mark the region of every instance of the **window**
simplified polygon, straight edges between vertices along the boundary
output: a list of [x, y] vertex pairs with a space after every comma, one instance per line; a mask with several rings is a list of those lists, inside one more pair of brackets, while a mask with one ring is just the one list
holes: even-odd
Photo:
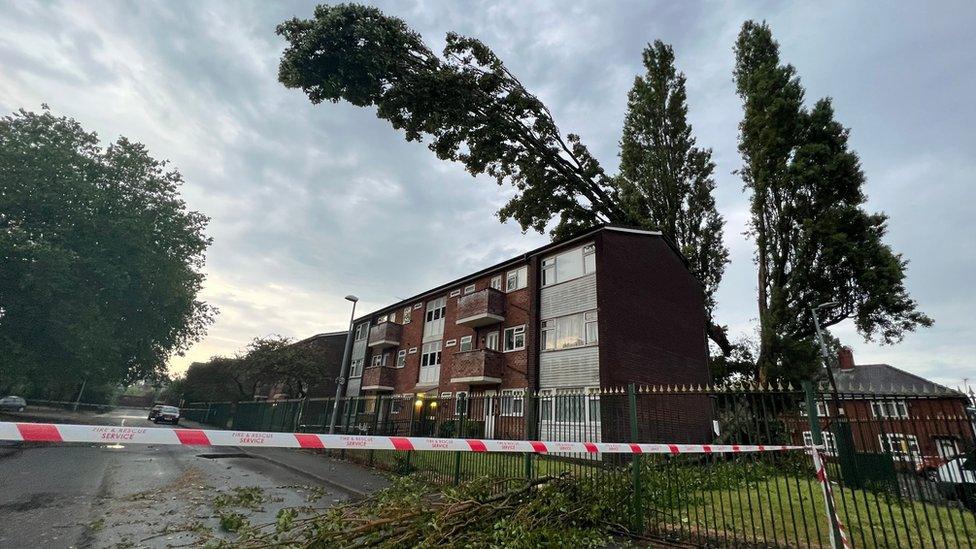
[[521, 289], [527, 287], [527, 267], [522, 267], [507, 273], [506, 284], [506, 291], [509, 292]]
[[424, 384], [435, 383], [439, 381], [439, 373], [441, 361], [441, 353], [442, 349], [440, 341], [426, 343], [423, 345], [421, 353], [421, 366], [420, 370], [419, 383]]
[[[828, 455], [835, 456], [837, 455], [836, 441], [833, 433], [826, 431], [821, 433], [825, 447], [825, 450]], [[804, 445], [809, 446], [814, 446], [812, 431], [803, 431], [803, 437]]]
[[524, 390], [520, 389], [506, 389], [501, 391], [500, 413], [504, 416], [522, 416], [524, 405]]
[[362, 323], [356, 327], [355, 332], [355, 341], [365, 340], [368, 334], [368, 330], [369, 324], [367, 323]]
[[397, 355], [396, 368], [404, 368], [406, 360], [407, 352], [406, 350], [400, 350]]
[[554, 421], [561, 423], [579, 423], [585, 420], [585, 408], [584, 403], [586, 396], [577, 389], [571, 389], [569, 390], [557, 390], [554, 397], [555, 403], [554, 407], [555, 411]]
[[349, 377], [358, 377], [362, 375], [363, 366], [364, 360], [363, 358], [360, 358], [351, 360], [350, 366]]
[[422, 303], [418, 303], [413, 305], [413, 309], [421, 309], [423, 305]]
[[594, 344], [598, 343], [597, 316], [596, 310], [542, 321], [541, 350], [556, 350]]
[[906, 461], [920, 461], [921, 455], [916, 435], [891, 433], [878, 435], [882, 451], [891, 454], [894, 459]]
[[485, 348], [489, 349], [498, 351], [499, 347], [499, 332], [493, 331], [486, 335]]
[[906, 401], [876, 401], [871, 403], [872, 412], [874, 417], [879, 418], [909, 418]]
[[455, 339], [449, 339], [451, 340], [447, 340], [444, 345], [447, 347], [451, 347], [456, 345], [457, 344], [457, 340]]
[[455, 297], [460, 295], [461, 294], [461, 290], [457, 289], [459, 290], [454, 290], [450, 292], [450, 296], [448, 297]]
[[372, 357], [372, 361], [371, 365], [374, 367], [377, 367], [382, 365], [383, 357], [385, 355], [375, 355]]
[[596, 423], [600, 421], [600, 397], [597, 389], [590, 388], [584, 389], [575, 388], [571, 389], [547, 389], [539, 391], [539, 412], [541, 421], [561, 423]]
[[412, 309], [409, 307], [405, 307], [402, 314], [402, 323], [405, 324], [409, 324], [411, 320], [412, 313]]
[[582, 247], [573, 249], [542, 260], [542, 285], [545, 286], [567, 281], [595, 272], [596, 268], [595, 257], [595, 246], [591, 244]]
[[395, 322], [396, 320], [396, 311], [389, 313], [388, 317], [388, 321], [391, 322]]
[[504, 351], [506, 352], [525, 349], [525, 326], [522, 325], [504, 329]]
[[396, 415], [402, 412], [403, 404], [403, 399], [395, 395], [390, 401], [390, 406], [389, 411], [390, 415]]
[[444, 319], [446, 312], [446, 298], [442, 297], [427, 303], [424, 331], [423, 337], [425, 341], [442, 338], [444, 330]]
[[490, 283], [490, 287], [500, 291], [502, 287], [502, 275], [498, 275], [491, 278]]
[[381, 323], [386, 322], [388, 317], [384, 314], [377, 317], [376, 322], [377, 324]]
[[464, 288], [463, 292], [464, 296], [475, 292], [476, 288], [476, 284], [470, 284]]
[[459, 391], [456, 393], [455, 406], [455, 414], [460, 415], [467, 413], [467, 408], [468, 404], [467, 400], [468, 394], [466, 391]]
[[552, 399], [553, 397], [552, 390], [541, 390], [539, 393], [539, 408], [540, 420], [548, 421], [552, 421]]
[[471, 351], [473, 347], [472, 342], [473, 336], [464, 336], [460, 338], [459, 349], [457, 349], [461, 352], [467, 351]]
[[[817, 417], [829, 417], [829, 413], [828, 404], [826, 401], [816, 401]], [[807, 411], [807, 407], [805, 403], [801, 403], [800, 414], [804, 417], [808, 417]]]

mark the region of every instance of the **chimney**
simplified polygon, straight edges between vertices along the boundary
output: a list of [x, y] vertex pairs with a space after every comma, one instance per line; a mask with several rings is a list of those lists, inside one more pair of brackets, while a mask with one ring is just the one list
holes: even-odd
[[851, 370], [855, 368], [855, 365], [852, 348], [844, 346], [838, 350], [838, 365], [841, 370]]

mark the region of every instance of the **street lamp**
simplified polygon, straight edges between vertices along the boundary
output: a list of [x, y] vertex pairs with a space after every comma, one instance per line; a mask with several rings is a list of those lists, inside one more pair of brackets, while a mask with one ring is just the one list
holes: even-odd
[[817, 338], [828, 380], [832, 389], [834, 405], [839, 416], [844, 416], [844, 411], [840, 404], [837, 387], [831, 367], [831, 361], [820, 325], [818, 316], [820, 309], [828, 309], [840, 306], [840, 303], [836, 301], [831, 301], [822, 303], [811, 309]]
[[339, 410], [338, 404], [343, 392], [349, 367], [353, 338], [353, 324], [355, 317], [355, 310], [358, 299], [355, 295], [348, 295], [344, 298], [352, 303], [352, 308], [345, 346], [343, 356], [340, 367], [340, 374], [336, 381], [337, 383], [336, 395], [331, 417], [329, 429], [329, 434], [334, 434], [335, 428], [337, 422]]

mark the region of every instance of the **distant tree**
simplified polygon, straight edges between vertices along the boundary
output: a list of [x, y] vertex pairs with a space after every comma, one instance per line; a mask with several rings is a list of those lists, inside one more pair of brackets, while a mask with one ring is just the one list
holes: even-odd
[[121, 138], [102, 150], [94, 133], [87, 132], [75, 120], [54, 116], [46, 109], [40, 113], [21, 111], [0, 119], [0, 366], [0, 378], [78, 384], [88, 378], [89, 386], [163, 377], [167, 359], [201, 337], [215, 310], [197, 298], [203, 279], [204, 252], [211, 241], [204, 234], [207, 217], [187, 209], [178, 192], [183, 177], [149, 155], [143, 145]]
[[634, 223], [640, 226], [658, 229], [675, 242], [704, 288], [709, 335], [726, 356], [733, 351], [725, 329], [712, 321], [716, 292], [729, 259], [729, 253], [723, 242], [723, 220], [716, 209], [714, 197], [715, 182], [712, 176], [715, 166], [711, 159], [711, 150], [698, 148], [687, 118], [685, 76], [675, 69], [673, 48], [659, 40], [643, 50], [645, 74], [636, 77], [628, 98], [628, 106], [620, 147], [621, 162], [618, 183], [622, 203]]
[[919, 326], [930, 326], [933, 321], [919, 310], [904, 285], [906, 261], [882, 241], [886, 231], [887, 216], [864, 212], [863, 175], [857, 154], [848, 148], [848, 130], [835, 120], [830, 99], [821, 99], [808, 111], [804, 106], [804, 92], [794, 67], [780, 62], [778, 43], [773, 40], [769, 25], [746, 21], [735, 45], [735, 83], [745, 109], [740, 127], [739, 148], [745, 163], [740, 173], [751, 196], [750, 232], [755, 241], [758, 270], [760, 339], [757, 361], [759, 379], [804, 376], [816, 361], [812, 338], [814, 330], [810, 307], [831, 300], [842, 305], [824, 313], [823, 324], [828, 327], [851, 317], [862, 336], [891, 344]]
[[225, 402], [251, 399], [253, 393], [242, 397], [242, 392], [247, 392], [241, 388], [247, 384], [238, 384], [240, 377], [239, 370], [239, 361], [235, 358], [216, 356], [205, 362], [196, 362], [190, 365], [186, 373], [181, 380], [181, 396], [186, 403], [197, 402]]

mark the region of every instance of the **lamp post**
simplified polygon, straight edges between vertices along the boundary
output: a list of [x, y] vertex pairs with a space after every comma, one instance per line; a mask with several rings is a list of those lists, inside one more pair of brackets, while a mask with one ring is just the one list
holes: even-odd
[[338, 418], [339, 408], [338, 404], [343, 392], [349, 367], [353, 338], [353, 322], [355, 318], [355, 310], [358, 299], [355, 295], [348, 295], [344, 298], [352, 303], [352, 308], [345, 346], [343, 356], [340, 367], [340, 374], [336, 381], [337, 383], [336, 395], [329, 427], [328, 434], [334, 434], [336, 423]]
[[821, 309], [827, 309], [837, 307], [841, 303], [833, 301], [822, 303], [811, 309], [817, 338], [828, 380], [831, 387], [834, 404], [839, 416], [844, 416], [844, 410], [840, 405], [838, 393], [836, 384], [831, 366], [831, 362], [830, 358], [820, 325], [818, 316]]

